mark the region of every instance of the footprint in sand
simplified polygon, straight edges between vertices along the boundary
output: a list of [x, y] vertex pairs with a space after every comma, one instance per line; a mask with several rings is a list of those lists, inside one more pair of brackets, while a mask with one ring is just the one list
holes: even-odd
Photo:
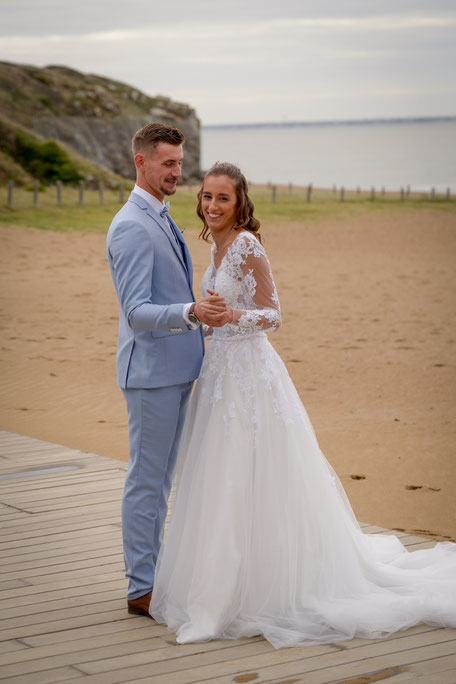
[[412, 491], [419, 490], [432, 491], [436, 492], [441, 491], [441, 488], [436, 488], [428, 486], [418, 485], [405, 485], [405, 489], [408, 490]]
[[355, 474], [351, 474], [350, 477], [351, 479], [356, 480], [365, 480], [367, 476]]

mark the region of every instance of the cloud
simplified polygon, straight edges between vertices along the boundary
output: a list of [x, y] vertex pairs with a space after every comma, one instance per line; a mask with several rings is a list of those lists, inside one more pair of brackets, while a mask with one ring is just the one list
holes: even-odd
[[[285, 110], [289, 119], [375, 116], [375, 107], [390, 107], [390, 115], [431, 113], [439, 107], [442, 114], [456, 112], [454, 92], [448, 89], [456, 59], [454, 35], [456, 26], [456, 15], [450, 4], [437, 0], [432, 5], [416, 0], [369, 2], [350, 1], [310, 3], [305, 0], [283, 0], [272, 8], [253, 0], [249, 3], [233, 0], [228, 11], [217, 3], [201, 0], [191, 3], [193, 14], [189, 11], [189, 3], [175, 2], [173, 13], [160, 11], [152, 24], [147, 2], [130, 0], [130, 4], [142, 11], [120, 18], [121, 4], [104, 0], [93, 4], [93, 21], [85, 0], [78, 3], [84, 20], [66, 21], [64, 32], [58, 31], [59, 23], [51, 20], [52, 13], [64, 3], [46, 0], [50, 30], [30, 35], [30, 21], [24, 24], [24, 32], [12, 31], [0, 40], [0, 59], [40, 65], [59, 64], [125, 81], [149, 94], [163, 94], [194, 105], [204, 122], [282, 119]], [[19, 9], [32, 11], [33, 4], [26, 0], [15, 0]], [[102, 22], [101, 9], [106, 13], [106, 22]], [[423, 94], [430, 90], [434, 93], [432, 98]]]

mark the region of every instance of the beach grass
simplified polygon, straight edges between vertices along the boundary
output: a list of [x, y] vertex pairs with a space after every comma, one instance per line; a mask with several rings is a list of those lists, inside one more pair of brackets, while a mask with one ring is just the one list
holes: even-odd
[[[343, 219], [349, 216], [372, 212], [423, 210], [456, 213], [456, 199], [437, 194], [433, 199], [429, 193], [412, 193], [402, 200], [399, 193], [388, 192], [383, 195], [378, 193], [373, 201], [370, 192], [345, 191], [341, 202], [341, 190], [312, 189], [311, 201], [307, 201], [307, 189], [300, 187], [277, 186], [274, 194], [273, 188], [265, 185], [250, 185], [250, 193], [255, 205], [255, 214], [264, 225], [316, 221], [324, 219]], [[41, 188], [38, 197], [38, 206], [34, 207], [34, 195], [32, 189], [14, 188], [12, 207], [8, 206], [8, 189], [3, 185], [0, 189], [0, 225], [29, 227], [60, 232], [105, 232], [115, 214], [122, 206], [119, 190], [105, 189], [102, 203], [98, 190], [86, 190], [84, 194], [84, 204], [79, 204], [79, 188], [66, 187], [62, 188], [61, 205], [57, 205], [57, 192], [55, 187]], [[196, 230], [200, 228], [200, 222], [195, 212], [199, 185], [185, 185], [171, 198], [171, 213], [178, 225], [184, 229]], [[124, 202], [130, 193], [126, 188]]]

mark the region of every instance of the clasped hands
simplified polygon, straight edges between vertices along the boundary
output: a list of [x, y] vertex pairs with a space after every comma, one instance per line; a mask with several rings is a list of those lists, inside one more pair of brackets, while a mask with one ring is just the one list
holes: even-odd
[[231, 323], [233, 319], [233, 310], [226, 306], [225, 298], [219, 295], [218, 292], [208, 289], [209, 296], [206, 297], [195, 304], [194, 313], [201, 322], [211, 327], [221, 327], [228, 323]]

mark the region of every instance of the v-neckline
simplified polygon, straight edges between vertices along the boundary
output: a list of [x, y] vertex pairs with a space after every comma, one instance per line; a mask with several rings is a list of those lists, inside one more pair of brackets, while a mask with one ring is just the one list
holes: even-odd
[[[212, 251], [211, 257], [213, 269], [213, 274], [216, 274], [218, 272], [234, 243], [238, 238], [241, 235], [246, 232], [245, 230], [236, 234], [233, 240], [232, 241], [228, 246], [225, 253], [220, 261], [219, 265], [217, 267], [215, 264], [214, 253], [214, 249]], [[215, 242], [213, 246], [215, 248], [216, 247]]]

